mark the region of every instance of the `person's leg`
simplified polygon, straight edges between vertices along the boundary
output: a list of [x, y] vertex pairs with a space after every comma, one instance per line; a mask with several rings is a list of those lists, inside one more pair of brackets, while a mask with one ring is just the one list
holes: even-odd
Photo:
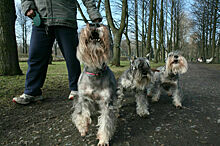
[[46, 32], [44, 27], [38, 27], [34, 26], [33, 25], [31, 38], [29, 51], [28, 68], [26, 76], [25, 89], [24, 93], [28, 95], [35, 96], [41, 95], [42, 93], [41, 89], [44, 83], [46, 76], [48, 65], [49, 58], [51, 54], [52, 50], [52, 46], [55, 39], [53, 32], [53, 28], [51, 28]]
[[76, 57], [76, 52], [78, 44], [78, 36], [77, 29], [75, 29], [67, 27], [60, 26], [56, 26], [55, 29], [55, 35], [62, 53], [66, 61], [67, 68], [68, 72], [69, 83], [69, 87], [71, 91], [76, 91], [78, 90], [77, 85], [78, 79], [80, 75], [81, 72], [80, 63]]

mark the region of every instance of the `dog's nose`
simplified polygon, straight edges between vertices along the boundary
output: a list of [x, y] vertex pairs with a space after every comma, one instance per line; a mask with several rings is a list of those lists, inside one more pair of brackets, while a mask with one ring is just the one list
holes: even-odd
[[90, 23], [89, 26], [92, 27], [96, 28], [100, 27], [100, 24], [98, 23]]
[[178, 58], [178, 55], [175, 55], [174, 58]]

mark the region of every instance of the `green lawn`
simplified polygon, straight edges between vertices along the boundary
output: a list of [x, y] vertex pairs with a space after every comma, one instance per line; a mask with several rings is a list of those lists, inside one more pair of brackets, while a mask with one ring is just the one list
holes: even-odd
[[[53, 64], [49, 66], [47, 74], [47, 76], [43, 89], [43, 93], [47, 95], [48, 96], [53, 96], [53, 94], [58, 94], [62, 92], [69, 92], [68, 89], [68, 77], [65, 62], [53, 62]], [[0, 76], [0, 107], [10, 106], [11, 100], [13, 96], [18, 95], [23, 93], [25, 81], [25, 75], [19, 75], [15, 76]], [[114, 73], [117, 79], [129, 66], [129, 61], [121, 61], [121, 66], [123, 67], [110, 67]], [[27, 69], [27, 63], [25, 62], [20, 62], [20, 66], [24, 74], [26, 73]], [[159, 63], [157, 64], [151, 63], [151, 68], [155, 68], [164, 64], [163, 63]]]

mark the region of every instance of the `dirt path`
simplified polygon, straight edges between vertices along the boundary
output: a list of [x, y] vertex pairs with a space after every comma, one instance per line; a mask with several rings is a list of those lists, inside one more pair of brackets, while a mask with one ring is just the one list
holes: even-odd
[[[135, 113], [135, 104], [132, 99], [132, 97], [128, 97], [124, 106], [121, 111], [121, 116], [118, 121], [118, 128], [111, 142], [111, 145], [116, 146], [149, 146], [162, 145], [173, 146], [182, 145], [180, 146], [209, 145], [217, 146], [220, 145], [220, 70], [203, 64], [189, 64], [189, 71], [185, 74], [180, 79], [184, 94], [185, 99], [183, 103], [184, 107], [183, 109], [175, 109], [171, 103], [171, 99], [166, 96], [162, 96], [160, 102], [150, 105], [150, 109], [151, 115], [146, 118], [140, 118]], [[73, 125], [70, 119], [72, 102], [68, 100], [65, 96], [68, 95], [68, 90], [61, 91], [44, 91], [46, 99], [42, 102], [35, 103], [27, 106], [16, 105], [9, 109], [6, 108], [0, 109], [0, 145], [62, 145], [69, 146], [96, 145], [97, 142], [95, 138], [96, 128], [95, 123], [91, 126], [88, 134], [85, 138], [80, 137], [79, 133]]]

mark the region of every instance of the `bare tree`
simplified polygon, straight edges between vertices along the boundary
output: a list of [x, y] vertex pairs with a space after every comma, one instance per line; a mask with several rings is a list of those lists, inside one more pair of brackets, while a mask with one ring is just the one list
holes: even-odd
[[0, 75], [15, 75], [22, 74], [22, 72], [19, 66], [17, 49], [15, 33], [15, 22], [16, 18], [15, 5], [13, 0], [1, 0], [0, 3], [0, 29], [1, 27], [0, 36]]
[[113, 50], [114, 52], [113, 56], [112, 65], [119, 66], [120, 66], [120, 46], [122, 35], [124, 31], [126, 24], [125, 22], [126, 18], [127, 10], [128, 12], [127, 0], [122, 0], [122, 11], [121, 16], [120, 27], [118, 28], [117, 29], [114, 23], [110, 6], [110, 4], [109, 0], [105, 0], [105, 6], [106, 16], [108, 24], [110, 27], [113, 33], [114, 38], [113, 42], [114, 42]]
[[[215, 10], [214, 12], [214, 16], [213, 20], [214, 18], [213, 26], [212, 41], [212, 57], [220, 56], [218, 55], [220, 54], [216, 54], [216, 29], [217, 25], [216, 27], [217, 23], [217, 16], [218, 4], [218, 0], [215, 0], [215, 5], [214, 3], [215, 7], [214, 5]], [[215, 58], [215, 62], [218, 62], [216, 60]]]
[[148, 22], [148, 26], [147, 41], [147, 53], [152, 53], [151, 48], [152, 48], [151, 45], [151, 37], [152, 27], [153, 13], [153, 4], [154, 0], [150, 0], [150, 11], [149, 9], [150, 12]]
[[156, 8], [157, 4], [157, 0], [154, 0], [154, 8], [153, 6], [154, 12], [154, 32], [153, 30], [154, 36], [154, 61], [157, 62], [158, 62], [158, 56], [157, 58], [159, 51], [158, 49], [157, 51], [157, 35], [156, 31], [157, 33], [156, 27], [157, 29], [157, 9]]
[[160, 61], [164, 62], [165, 60], [165, 54], [164, 39], [164, 21], [163, 6], [163, 0], [161, 0], [161, 6], [160, 15], [159, 30], [159, 45], [158, 46], [160, 51], [161, 49], [161, 58], [162, 60]]
[[135, 33], [136, 47], [136, 54], [138, 58], [139, 56], [139, 47], [138, 49], [139, 44], [138, 35], [138, 0], [135, 0], [135, 21], [134, 19], [135, 23]]

